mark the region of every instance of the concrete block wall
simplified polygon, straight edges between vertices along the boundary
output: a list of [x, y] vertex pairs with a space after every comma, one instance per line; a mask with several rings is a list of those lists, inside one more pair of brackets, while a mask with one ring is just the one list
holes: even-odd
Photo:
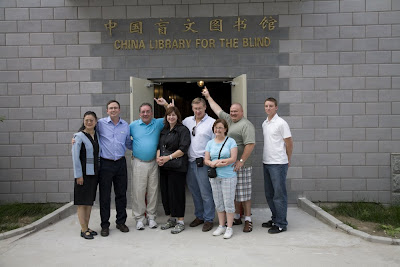
[[[395, 95], [399, 87], [391, 81], [400, 75], [398, 62], [394, 56], [400, 48], [399, 35], [392, 28], [397, 28], [400, 21], [399, 1], [393, 0], [375, 1], [371, 0], [337, 1], [316, 1], [288, 2], [288, 8], [279, 11], [293, 21], [297, 20], [296, 24], [288, 23], [292, 28], [289, 33], [289, 40], [301, 41], [301, 47], [288, 51], [294, 59], [288, 65], [298, 68], [300, 73], [299, 77], [289, 77], [290, 89], [297, 97], [287, 97], [291, 92], [280, 92], [280, 103], [289, 103], [291, 119], [298, 117], [303, 123], [298, 127], [292, 127], [295, 144], [300, 145], [293, 158], [293, 165], [302, 168], [302, 179], [289, 179], [290, 191], [299, 191], [313, 201], [373, 201], [385, 203], [391, 203], [390, 153], [397, 152], [398, 139], [390, 133], [398, 127], [393, 107], [398, 105]], [[312, 163], [302, 160], [303, 156], [316, 157]], [[295, 84], [300, 80], [304, 83], [305, 78], [308, 84], [301, 87]], [[280, 77], [287, 77], [287, 73], [280, 68]], [[312, 141], [307, 140], [303, 133], [312, 136]], [[298, 59], [307, 54], [308, 61]]]
[[[270, 0], [166, 1], [80, 0], [8, 0], [0, 2], [0, 115], [6, 119], [0, 125], [0, 202], [66, 202], [72, 199], [72, 177], [70, 150], [70, 138], [80, 125], [82, 114], [89, 109], [105, 117], [104, 103], [114, 98], [122, 103], [122, 117], [128, 121], [129, 75], [141, 78], [234, 77], [246, 72], [248, 79], [248, 117], [255, 124], [257, 132], [257, 144], [254, 157], [254, 203], [264, 205], [262, 165], [262, 135], [261, 124], [265, 118], [263, 100], [270, 95], [279, 99], [279, 114], [290, 123], [295, 144], [292, 165], [289, 169], [287, 184], [290, 202], [295, 203], [298, 196], [305, 196], [314, 201], [368, 201], [391, 202], [390, 153], [399, 152], [400, 124], [400, 0]], [[198, 18], [224, 16], [230, 17], [276, 15], [281, 35], [276, 37], [277, 45], [266, 52], [237, 50], [220, 54], [194, 52], [116, 51], [104, 36], [103, 21], [110, 19], [129, 20], [155, 18]]]

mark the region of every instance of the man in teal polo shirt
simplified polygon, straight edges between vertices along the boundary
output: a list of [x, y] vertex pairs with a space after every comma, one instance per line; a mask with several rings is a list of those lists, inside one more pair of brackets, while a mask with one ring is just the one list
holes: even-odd
[[[132, 212], [136, 222], [136, 230], [144, 230], [145, 220], [145, 212], [147, 215], [148, 223], [150, 228], [157, 228], [157, 224], [155, 220], [156, 216], [158, 192], [159, 180], [159, 174], [158, 165], [156, 161], [156, 154], [160, 133], [164, 126], [163, 122], [164, 118], [154, 119], [153, 116], [152, 104], [144, 103], [139, 107], [140, 119], [133, 121], [130, 125], [130, 133], [133, 139], [133, 154], [132, 165], [133, 169], [132, 186]], [[160, 105], [166, 106], [167, 102], [162, 98], [154, 100]], [[146, 203], [146, 191], [147, 193], [147, 206]]]

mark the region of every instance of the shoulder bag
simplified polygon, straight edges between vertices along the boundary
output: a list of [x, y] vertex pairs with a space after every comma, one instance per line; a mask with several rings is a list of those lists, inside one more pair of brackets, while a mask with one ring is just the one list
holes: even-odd
[[[208, 176], [209, 178], [213, 178], [217, 177], [216, 167], [210, 167], [208, 170]], [[219, 154], [218, 159], [220, 159], [221, 152], [225, 144], [229, 137], [226, 137], [226, 138], [220, 150]]]

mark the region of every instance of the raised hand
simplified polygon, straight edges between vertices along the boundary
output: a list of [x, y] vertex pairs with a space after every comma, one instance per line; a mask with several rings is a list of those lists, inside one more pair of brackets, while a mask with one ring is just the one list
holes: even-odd
[[206, 99], [211, 96], [210, 95], [210, 94], [206, 86], [205, 86], [203, 90], [202, 88], [202, 94]]
[[167, 108], [176, 106], [174, 104], [174, 100], [172, 97], [172, 100], [170, 104], [168, 104]]
[[161, 97], [157, 99], [155, 97], [154, 99], [158, 105], [164, 106], [169, 104], [167, 102], [164, 98]]

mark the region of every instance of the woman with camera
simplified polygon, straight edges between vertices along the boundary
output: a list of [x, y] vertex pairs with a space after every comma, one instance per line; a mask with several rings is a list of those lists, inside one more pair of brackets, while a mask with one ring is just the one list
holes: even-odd
[[160, 183], [162, 202], [166, 215], [170, 216], [166, 224], [161, 226], [162, 231], [173, 227], [170, 233], [175, 234], [182, 232], [185, 228], [184, 224], [185, 202], [185, 186], [188, 163], [188, 158], [187, 153], [191, 140], [189, 130], [181, 123], [181, 115], [179, 111], [175, 106], [167, 108], [164, 119], [164, 129], [161, 131], [156, 160], [160, 168]]
[[[213, 233], [214, 236], [218, 236], [224, 234], [223, 238], [227, 239], [231, 238], [233, 232], [232, 228], [235, 209], [234, 202], [237, 180], [237, 176], [233, 166], [236, 161], [238, 152], [237, 145], [234, 139], [227, 137], [228, 125], [226, 121], [222, 119], [219, 119], [214, 122], [212, 129], [216, 137], [207, 143], [205, 155], [205, 164], [211, 167], [209, 171], [209, 175], [215, 204], [217, 210], [219, 222], [219, 226]], [[227, 220], [227, 227], [225, 227], [225, 223]]]

